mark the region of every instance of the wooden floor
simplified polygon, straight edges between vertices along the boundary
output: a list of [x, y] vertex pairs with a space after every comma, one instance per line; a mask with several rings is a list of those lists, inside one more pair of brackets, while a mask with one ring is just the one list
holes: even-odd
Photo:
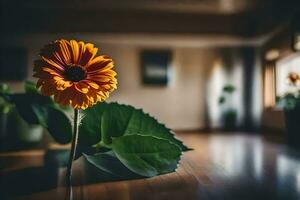
[[[183, 156], [177, 172], [152, 178], [126, 181], [106, 182], [90, 182], [83, 170], [83, 161], [77, 161], [75, 165], [75, 185], [73, 189], [73, 199], [112, 200], [196, 200], [234, 199], [238, 200], [253, 199], [262, 199], [266, 200], [277, 199], [287, 200], [300, 199], [300, 158], [299, 153], [287, 148], [286, 146], [266, 141], [260, 136], [245, 134], [214, 134], [190, 133], [183, 133], [178, 135], [190, 147], [194, 148], [194, 151], [188, 152]], [[55, 173], [50, 169], [45, 169], [43, 160], [44, 152], [39, 150], [14, 153], [7, 153], [0, 155], [1, 194], [0, 199], [53, 200], [65, 199], [66, 191], [64, 187], [53, 187], [54, 183], [51, 178], [58, 176], [62, 178], [63, 170]], [[57, 180], [58, 184], [63, 180]]]

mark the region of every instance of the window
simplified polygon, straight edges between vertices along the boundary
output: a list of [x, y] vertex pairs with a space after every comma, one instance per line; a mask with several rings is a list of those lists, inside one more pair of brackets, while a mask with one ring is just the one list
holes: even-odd
[[290, 56], [286, 58], [279, 60], [276, 64], [276, 96], [281, 96], [287, 93], [294, 93], [299, 90], [300, 90], [300, 81], [298, 81], [294, 84], [291, 83], [288, 78], [291, 74], [300, 76], [300, 53], [298, 53]]

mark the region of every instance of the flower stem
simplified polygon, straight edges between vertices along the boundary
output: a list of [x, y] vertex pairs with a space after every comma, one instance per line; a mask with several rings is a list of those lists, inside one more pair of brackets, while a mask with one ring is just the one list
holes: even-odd
[[78, 109], [74, 109], [74, 110], [73, 133], [72, 139], [71, 150], [68, 164], [67, 168], [66, 177], [66, 183], [68, 187], [71, 186], [72, 167], [73, 161], [75, 157], [77, 142], [78, 144], [78, 140], [79, 122], [79, 111]]

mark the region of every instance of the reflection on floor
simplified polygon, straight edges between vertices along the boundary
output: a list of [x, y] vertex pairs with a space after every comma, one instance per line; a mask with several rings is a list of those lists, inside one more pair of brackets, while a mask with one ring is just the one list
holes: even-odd
[[[190, 147], [194, 149], [183, 156], [177, 172], [152, 178], [126, 181], [108, 182], [89, 182], [81, 164], [77, 162], [77, 170], [82, 172], [75, 175], [79, 181], [74, 188], [75, 194], [75, 199], [120, 200], [149, 200], [157, 199], [162, 200], [180, 200], [184, 199], [189, 200], [215, 200], [232, 199], [236, 200], [255, 199], [280, 199], [287, 200], [300, 199], [300, 152], [288, 148], [284, 145], [266, 141], [260, 136], [242, 133], [236, 134], [228, 133], [212, 134], [196, 133], [182, 133], [178, 135]], [[48, 187], [46, 183], [50, 176], [49, 170], [42, 170], [40, 174], [36, 169], [43, 168], [43, 157], [39, 154], [31, 155], [27, 154], [24, 156], [10, 158], [9, 156], [2, 157], [0, 154], [0, 163], [7, 163], [0, 168], [0, 189], [7, 199], [23, 198], [30, 199], [64, 199], [65, 192], [64, 188]], [[28, 169], [32, 169], [38, 176], [35, 177], [30, 174]], [[30, 183], [25, 187], [21, 188], [26, 182]], [[31, 192], [29, 187], [36, 187]], [[24, 164], [19, 165], [19, 160]], [[26, 169], [24, 163], [28, 163]], [[56, 176], [53, 172], [51, 176]]]
[[198, 199], [285, 199], [300, 199], [300, 154], [296, 151], [288, 148], [284, 145], [276, 144], [266, 141], [261, 136], [257, 136], [242, 134], [214, 134], [209, 136], [205, 135], [188, 135], [184, 136], [185, 142], [195, 148], [195, 152], [186, 156], [197, 162], [197, 164], [202, 166], [202, 170], [205, 171], [212, 183], [205, 186], [202, 193]]

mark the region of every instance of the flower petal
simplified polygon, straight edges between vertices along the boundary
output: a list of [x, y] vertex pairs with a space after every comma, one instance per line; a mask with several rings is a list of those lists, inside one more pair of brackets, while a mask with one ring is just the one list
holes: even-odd
[[88, 72], [98, 71], [99, 70], [103, 71], [104, 70], [113, 68], [113, 62], [111, 58], [107, 56], [103, 55], [104, 56], [98, 56], [89, 62], [87, 67], [86, 68]]
[[80, 51], [79, 53], [79, 46], [77, 42], [78, 41], [72, 40], [71, 39], [70, 44], [72, 49], [73, 57], [73, 64], [77, 64], [78, 63], [79, 55]]
[[88, 85], [83, 82], [77, 82], [79, 83], [74, 84], [76, 89], [80, 92], [85, 94], [88, 93], [90, 86]]
[[84, 82], [90, 86], [95, 89], [99, 89], [100, 86], [96, 83], [91, 80], [88, 79], [83, 81]]
[[93, 44], [89, 43], [88, 42], [85, 46], [85, 51], [83, 52], [80, 60], [79, 63], [82, 66], [86, 66], [94, 57], [97, 54], [98, 48], [95, 48]]

